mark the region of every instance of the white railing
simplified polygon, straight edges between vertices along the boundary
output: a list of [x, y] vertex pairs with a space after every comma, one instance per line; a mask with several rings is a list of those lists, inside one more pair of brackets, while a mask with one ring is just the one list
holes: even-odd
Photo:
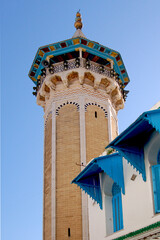
[[[88, 71], [89, 69], [94, 72], [99, 73], [101, 73], [100, 68], [101, 65], [92, 61], [89, 61], [90, 67], [89, 66]], [[61, 63], [55, 63], [54, 66], [54, 73], [56, 73], [60, 72], [65, 71], [64, 66], [64, 62], [59, 62]], [[79, 68], [77, 67], [76, 67], [75, 63], [75, 59], [71, 59], [73, 60], [67, 60], [68, 66], [66, 70], [74, 69]], [[111, 69], [104, 66], [103, 76], [104, 75], [105, 75], [109, 77], [110, 77], [110, 71]], [[84, 68], [86, 68], [86, 59], [80, 58], [80, 62], [79, 63], [81, 64], [78, 66]], [[50, 74], [47, 70], [46, 73]]]

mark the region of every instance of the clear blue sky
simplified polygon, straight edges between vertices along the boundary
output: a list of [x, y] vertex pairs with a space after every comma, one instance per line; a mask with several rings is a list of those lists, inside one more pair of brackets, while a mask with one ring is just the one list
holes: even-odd
[[61, 0], [57, 1], [53, 0], [5, 0], [1, 3], [2, 13], [2, 30], [1, 87], [1, 115], [2, 129], [1, 133], [2, 139], [2, 161], [1, 165], [2, 179], [2, 240], [42, 240], [42, 212], [43, 166], [43, 112], [42, 108], [36, 105], [36, 99], [32, 94], [33, 82], [28, 78], [28, 73], [36, 52], [40, 46], [71, 38], [75, 32], [74, 23], [76, 13], [80, 8], [84, 24], [83, 31], [87, 38], [98, 42], [101, 44], [116, 50], [120, 52], [129, 75], [131, 81], [127, 87], [130, 92], [124, 110], [119, 111], [119, 126], [120, 132], [132, 123], [142, 112], [148, 110], [160, 99], [160, 0], [89, 0]]

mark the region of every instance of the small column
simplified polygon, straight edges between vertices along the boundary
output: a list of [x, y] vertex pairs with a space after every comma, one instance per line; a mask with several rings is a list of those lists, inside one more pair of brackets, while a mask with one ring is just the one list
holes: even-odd
[[[80, 149], [81, 165], [86, 165], [86, 141], [85, 124], [85, 110], [84, 106], [85, 104], [84, 97], [80, 97], [79, 99], [80, 105]], [[89, 240], [89, 233], [88, 214], [88, 197], [82, 190], [82, 235], [83, 233], [82, 238], [84, 240]], [[85, 169], [83, 168], [85, 167], [81, 166], [81, 170]]]
[[82, 58], [82, 48], [79, 48], [79, 57]]
[[113, 68], [114, 63], [112, 59], [111, 61], [111, 69], [113, 69]]
[[52, 225], [51, 223], [52, 229], [52, 233], [51, 240], [56, 240], [56, 113], [56, 109], [55, 102], [53, 102], [52, 105], [52, 180], [51, 185], [52, 183], [51, 190], [52, 188], [51, 204], [52, 208], [51, 219]]

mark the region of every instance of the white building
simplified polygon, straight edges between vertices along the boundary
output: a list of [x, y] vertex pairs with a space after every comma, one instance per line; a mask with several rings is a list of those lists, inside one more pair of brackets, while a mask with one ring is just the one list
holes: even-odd
[[104, 240], [115, 239], [119, 240], [124, 239], [160, 239], [160, 109], [145, 112], [132, 124], [123, 132], [110, 143], [107, 147], [110, 150], [109, 146], [117, 151], [109, 155], [101, 156], [92, 160], [85, 168], [71, 183], [75, 183], [89, 195], [89, 230], [90, 240]]

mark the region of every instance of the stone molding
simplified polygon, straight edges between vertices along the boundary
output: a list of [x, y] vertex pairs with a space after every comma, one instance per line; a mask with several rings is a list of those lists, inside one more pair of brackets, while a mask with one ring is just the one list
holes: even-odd
[[90, 70], [83, 69], [79, 68], [77, 69], [76, 67], [76, 71], [72, 71], [68, 70], [67, 71], [56, 74], [46, 76], [46, 77], [42, 83], [40, 88], [37, 94], [37, 104], [45, 108], [48, 102], [57, 95], [61, 95], [65, 92], [69, 92], [74, 90], [78, 90], [79, 91], [83, 89], [89, 90], [93, 92], [95, 95], [96, 91], [98, 95], [100, 92], [105, 97], [109, 98], [113, 105], [116, 110], [117, 111], [123, 108], [124, 106], [124, 102], [123, 95], [121, 89], [119, 85], [114, 79], [104, 76], [101, 74], [95, 73]]

